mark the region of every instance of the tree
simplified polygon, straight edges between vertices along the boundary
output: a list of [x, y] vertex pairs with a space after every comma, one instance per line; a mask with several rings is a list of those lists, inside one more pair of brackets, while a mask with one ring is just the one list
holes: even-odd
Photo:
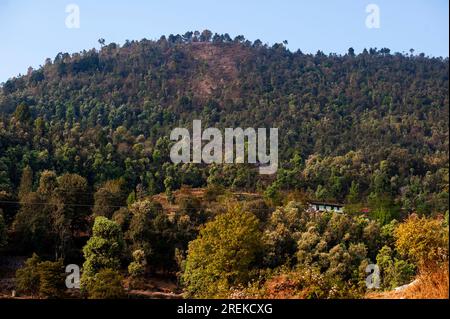
[[65, 277], [63, 261], [62, 258], [55, 262], [49, 261], [42, 261], [37, 254], [33, 253], [32, 257], [27, 259], [24, 266], [16, 271], [16, 287], [20, 293], [35, 295], [39, 295], [40, 297], [51, 298], [55, 298], [62, 297], [64, 292], [65, 286], [64, 281]]
[[65, 274], [63, 260], [59, 259], [58, 261], [54, 262], [48, 261], [44, 261], [39, 264], [39, 276], [40, 280], [39, 291], [40, 296], [44, 296], [50, 298], [57, 298], [62, 297], [65, 289]]
[[14, 116], [20, 123], [25, 124], [29, 124], [29, 123], [31, 120], [31, 115], [29, 107], [26, 103], [22, 103], [18, 105], [15, 112], [14, 111]]
[[212, 36], [212, 32], [209, 30], [206, 29], [201, 33], [200, 37], [200, 41], [203, 42], [208, 42], [210, 41]]
[[51, 195], [57, 186], [57, 176], [55, 172], [53, 171], [45, 170], [43, 171], [42, 171], [40, 175], [39, 184], [37, 192], [43, 197], [47, 200], [50, 200]]
[[128, 269], [128, 273], [130, 274], [131, 280], [131, 285], [135, 287], [139, 287], [142, 282], [143, 278], [145, 274], [146, 266], [145, 252], [142, 250], [135, 250], [132, 255], [133, 259], [133, 261], [129, 264]]
[[276, 180], [268, 187], [264, 193], [265, 198], [274, 206], [281, 204], [281, 200], [280, 187]]
[[33, 253], [32, 257], [27, 259], [24, 266], [16, 271], [16, 286], [19, 293], [25, 293], [33, 295], [37, 294], [39, 290], [40, 280], [39, 271], [38, 266], [41, 260], [37, 254]]
[[29, 165], [27, 166], [23, 169], [19, 188], [18, 195], [20, 200], [21, 200], [25, 197], [24, 196], [31, 192], [32, 192], [33, 180], [33, 172]]
[[117, 270], [107, 269], [101, 269], [93, 278], [89, 283], [87, 287], [87, 291], [90, 299], [118, 299], [125, 298], [126, 294], [124, 289], [122, 283], [123, 278]]
[[388, 246], [384, 246], [379, 252], [376, 257], [376, 262], [380, 269], [380, 278], [382, 282], [382, 287], [388, 289], [392, 289], [399, 286], [409, 283], [415, 274], [415, 269], [414, 265], [409, 263], [394, 256], [394, 251]]
[[191, 195], [183, 196], [178, 200], [179, 211], [180, 214], [189, 216], [189, 219], [195, 227], [201, 225], [206, 221], [206, 217], [201, 201], [197, 198]]
[[56, 251], [57, 255], [64, 256], [68, 253], [73, 246], [73, 238], [77, 232], [85, 230], [87, 226], [86, 218], [90, 212], [88, 208], [89, 202], [88, 184], [86, 179], [76, 174], [65, 174], [57, 178], [57, 186], [54, 190], [51, 197], [52, 209], [52, 224], [58, 240]]
[[147, 261], [154, 267], [169, 267], [173, 264], [174, 248], [174, 243], [175, 235], [173, 225], [159, 203], [152, 202], [147, 200], [137, 202], [130, 207], [132, 217], [129, 229], [126, 234], [126, 238], [130, 241], [130, 247], [134, 250], [143, 250]]
[[348, 55], [351, 57], [355, 57], [355, 52], [353, 48], [351, 46], [348, 50]]
[[104, 216], [108, 218], [111, 218], [114, 212], [120, 208], [125, 205], [126, 197], [127, 199], [126, 193], [124, 189], [124, 180], [112, 180], [104, 183], [97, 191], [94, 195], [94, 205], [93, 212], [94, 216]]
[[282, 265], [292, 256], [296, 253], [298, 240], [300, 235], [299, 231], [301, 226], [302, 206], [294, 202], [290, 202], [286, 206], [277, 208], [270, 216], [265, 229], [264, 235], [265, 249], [264, 260], [265, 264], [274, 267]]
[[353, 181], [352, 181], [349, 192], [347, 196], [347, 203], [351, 204], [355, 204], [358, 203], [359, 199], [359, 185], [357, 182]]
[[31, 192], [23, 196], [20, 208], [14, 219], [12, 226], [15, 236], [15, 241], [18, 245], [17, 249], [23, 250], [27, 252], [34, 251], [41, 253], [48, 253], [54, 245], [54, 237], [55, 233], [53, 231], [51, 213], [51, 208], [46, 201], [38, 192]]
[[83, 265], [83, 271], [81, 281], [82, 286], [86, 288], [99, 272], [101, 269], [119, 270], [121, 264], [120, 260], [122, 256], [124, 244], [122, 232], [120, 226], [116, 223], [107, 219], [106, 217], [100, 216], [95, 219], [93, 229], [93, 234], [84, 247], [83, 250], [85, 261]]
[[369, 205], [373, 211], [371, 213], [374, 218], [384, 225], [390, 222], [395, 219], [398, 219], [400, 211], [400, 207], [395, 203], [391, 195], [384, 193], [378, 193], [374, 192], [369, 195]]
[[182, 279], [188, 294], [195, 297], [206, 298], [225, 296], [230, 288], [245, 284], [251, 279], [251, 266], [255, 261], [258, 253], [262, 249], [261, 234], [259, 228], [259, 222], [253, 214], [244, 212], [237, 208], [232, 208], [227, 213], [218, 216], [201, 230], [198, 238], [190, 243], [187, 256], [184, 273]]
[[417, 263], [421, 266], [431, 266], [441, 262], [448, 262], [448, 249], [449, 231], [448, 226], [445, 225], [443, 220], [424, 217], [420, 218], [412, 214], [404, 223], [400, 223], [396, 229], [394, 234], [396, 241], [395, 245], [399, 253], [407, 257], [412, 261]]
[[128, 230], [131, 220], [132, 216], [128, 208], [124, 207], [123, 207], [114, 212], [114, 213], [112, 217], [112, 220], [118, 224], [121, 228], [123, 232], [127, 232], [125, 231]]

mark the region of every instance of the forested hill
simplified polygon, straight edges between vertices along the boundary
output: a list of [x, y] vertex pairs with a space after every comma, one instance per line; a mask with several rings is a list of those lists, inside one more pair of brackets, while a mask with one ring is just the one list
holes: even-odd
[[[429, 179], [426, 194], [448, 191], [448, 168], [449, 58], [430, 58], [420, 54], [398, 54], [386, 49], [370, 49], [356, 55], [351, 47], [346, 55], [307, 54], [289, 51], [284, 44], [265, 45], [260, 41], [250, 42], [240, 35], [233, 40], [227, 35], [215, 35], [205, 32], [163, 37], [157, 41], [128, 41], [122, 46], [101, 40], [102, 48], [73, 54], [59, 53], [53, 60], [48, 59], [43, 67], [3, 83], [0, 95], [0, 189], [14, 193], [18, 186], [22, 169], [29, 165], [36, 175], [47, 168], [60, 174], [71, 172], [87, 178], [92, 188], [109, 179], [124, 177], [131, 189], [139, 185], [149, 193], [163, 191], [168, 175], [175, 175], [178, 180], [166, 182], [176, 188], [182, 184], [201, 186], [214, 181], [213, 174], [219, 175], [227, 187], [255, 188], [257, 184], [250, 173], [229, 168], [174, 167], [168, 163], [167, 140], [171, 129], [180, 126], [190, 127], [193, 119], [201, 119], [204, 127], [278, 127], [281, 163], [287, 169], [279, 171], [278, 188], [299, 188], [312, 190], [319, 197], [343, 200], [350, 191], [352, 183], [359, 185], [359, 194], [367, 194], [377, 187], [388, 187], [395, 194], [402, 194], [401, 189], [416, 181], [420, 187]], [[379, 174], [386, 185], [380, 186], [375, 180]]]

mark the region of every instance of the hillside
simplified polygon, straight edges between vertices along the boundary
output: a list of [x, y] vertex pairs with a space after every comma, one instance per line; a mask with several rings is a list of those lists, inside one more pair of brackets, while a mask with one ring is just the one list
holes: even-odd
[[[101, 43], [102, 49], [72, 54], [60, 53], [41, 68], [3, 83], [0, 94], [0, 291], [6, 299], [16, 290], [18, 298], [36, 298], [181, 298], [420, 298], [441, 297], [448, 284], [448, 270], [430, 273], [424, 265], [443, 265], [448, 262], [449, 124], [449, 60], [373, 49], [357, 54], [350, 47], [346, 55], [306, 54], [287, 50], [284, 44], [270, 45], [206, 32], [162, 37], [157, 41], [128, 41], [123, 45]], [[191, 128], [193, 119], [201, 119], [204, 128], [278, 127], [280, 166], [276, 174], [259, 176], [257, 166], [248, 163], [239, 165], [173, 164], [169, 157], [171, 130], [176, 127]], [[84, 290], [66, 289], [62, 274], [66, 264], [80, 265]], [[308, 200], [344, 203], [344, 213], [308, 210]], [[380, 271], [379, 290], [369, 290], [367, 269], [376, 264]], [[420, 283], [399, 293], [391, 290], [416, 279]]]
[[[204, 127], [279, 127], [280, 163], [286, 169], [278, 172], [283, 175], [274, 188], [308, 190], [319, 198], [343, 201], [351, 191], [352, 181], [357, 189], [357, 199], [365, 199], [377, 187], [381, 187], [409, 210], [419, 210], [429, 213], [449, 206], [443, 197], [448, 190], [448, 83], [449, 66], [448, 59], [393, 53], [386, 49], [370, 49], [356, 55], [352, 49], [345, 55], [304, 54], [287, 50], [283, 44], [265, 45], [260, 41], [251, 42], [240, 36], [232, 40], [229, 35], [189, 32], [184, 35], [172, 35], [156, 40], [128, 41], [122, 46], [102, 43], [102, 49], [70, 54], [61, 52], [53, 59], [48, 59], [43, 67], [3, 83], [0, 93], [0, 189], [15, 196], [22, 170], [29, 165], [35, 174], [47, 169], [61, 173], [72, 172], [87, 178], [91, 189], [110, 179], [124, 177], [130, 190], [138, 188], [149, 195], [161, 192], [167, 188], [163, 180], [173, 176], [171, 188], [176, 190], [183, 184], [195, 187], [205, 186], [208, 179], [221, 181], [226, 188], [265, 190], [276, 178], [262, 179], [248, 166], [210, 169], [202, 166], [171, 167], [168, 156], [170, 130], [177, 126], [190, 127], [193, 119], [201, 119]], [[420, 198], [400, 198], [414, 187], [419, 187]], [[377, 175], [384, 184], [376, 186]]]

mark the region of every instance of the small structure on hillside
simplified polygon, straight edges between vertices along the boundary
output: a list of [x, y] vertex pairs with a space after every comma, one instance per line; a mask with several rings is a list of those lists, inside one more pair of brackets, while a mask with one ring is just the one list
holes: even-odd
[[311, 201], [307, 204], [309, 204], [309, 209], [310, 211], [323, 212], [330, 212], [343, 213], [344, 211], [343, 212], [344, 205], [342, 204], [325, 202], [315, 201]]

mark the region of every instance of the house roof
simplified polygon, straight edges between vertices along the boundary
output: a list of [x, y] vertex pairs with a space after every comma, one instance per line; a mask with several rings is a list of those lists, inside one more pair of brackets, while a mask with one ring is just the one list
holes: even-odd
[[328, 202], [314, 201], [310, 201], [307, 203], [314, 205], [319, 205], [330, 206], [343, 207], [344, 205], [345, 204], [335, 203]]

